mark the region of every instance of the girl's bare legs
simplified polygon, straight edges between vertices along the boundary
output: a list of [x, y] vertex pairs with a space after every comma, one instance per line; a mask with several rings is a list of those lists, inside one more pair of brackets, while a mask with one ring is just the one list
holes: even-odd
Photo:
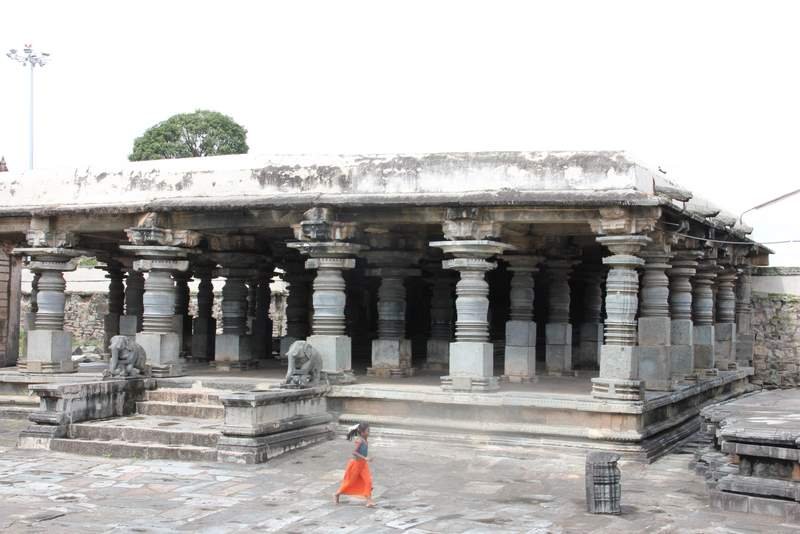
[[338, 491], [334, 494], [334, 500], [335, 504], [339, 504], [340, 500], [340, 495]]

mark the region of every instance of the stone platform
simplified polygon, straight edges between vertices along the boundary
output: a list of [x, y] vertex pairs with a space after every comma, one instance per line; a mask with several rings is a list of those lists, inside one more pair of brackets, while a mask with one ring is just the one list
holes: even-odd
[[713, 405], [702, 410], [701, 417], [709, 446], [697, 452], [693, 465], [696, 471], [706, 476], [712, 508], [716, 510], [742, 512], [780, 517], [787, 521], [800, 522], [800, 390], [773, 390], [745, 396], [729, 402]]

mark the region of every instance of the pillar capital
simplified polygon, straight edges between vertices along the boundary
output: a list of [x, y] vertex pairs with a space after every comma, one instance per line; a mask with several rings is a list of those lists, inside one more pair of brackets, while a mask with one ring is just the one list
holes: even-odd
[[442, 230], [446, 239], [454, 241], [467, 240], [485, 240], [494, 237], [499, 237], [501, 233], [501, 224], [490, 217], [487, 211], [481, 208], [473, 207], [462, 207], [458, 208], [447, 208], [445, 215], [445, 219], [442, 225]]
[[24, 247], [14, 249], [12, 254], [25, 256], [25, 263], [26, 267], [33, 271], [58, 271], [62, 272], [73, 271], [77, 268], [77, 258], [81, 256], [90, 255], [88, 251], [57, 247]]
[[442, 241], [436, 241], [429, 244], [431, 247], [440, 248], [445, 254], [449, 254], [457, 258], [469, 258], [486, 259], [499, 254], [512, 251], [517, 248], [512, 245], [493, 240], [481, 239], [476, 240], [464, 240]]
[[141, 246], [163, 246], [193, 248], [199, 246], [202, 235], [197, 232], [189, 230], [182, 230], [170, 228], [169, 214], [164, 213], [151, 212], [142, 216], [137, 222], [136, 226], [124, 230], [131, 244]]
[[643, 235], [632, 234], [628, 235], [610, 235], [597, 237], [596, 241], [605, 247], [609, 249], [614, 256], [623, 256], [613, 262], [607, 262], [608, 258], [603, 259], [605, 264], [625, 266], [625, 256], [632, 257], [631, 261], [635, 264], [640, 265], [644, 263], [641, 259], [636, 257], [640, 250], [652, 242], [652, 239]]
[[298, 241], [311, 242], [350, 241], [357, 237], [358, 226], [356, 223], [339, 221], [337, 213], [333, 208], [325, 207], [315, 207], [306, 211], [301, 222], [292, 226], [295, 237]]
[[512, 254], [503, 254], [502, 259], [508, 262], [509, 266], [508, 270], [512, 272], [529, 273], [537, 273], [539, 265], [545, 261], [545, 257], [536, 255]]

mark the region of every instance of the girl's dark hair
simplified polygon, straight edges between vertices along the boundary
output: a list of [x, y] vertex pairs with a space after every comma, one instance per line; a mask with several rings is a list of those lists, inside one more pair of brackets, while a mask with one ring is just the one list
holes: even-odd
[[347, 437], [348, 440], [352, 440], [356, 435], [360, 435], [364, 432], [369, 429], [369, 424], [365, 422], [361, 422], [351, 427], [348, 432]]

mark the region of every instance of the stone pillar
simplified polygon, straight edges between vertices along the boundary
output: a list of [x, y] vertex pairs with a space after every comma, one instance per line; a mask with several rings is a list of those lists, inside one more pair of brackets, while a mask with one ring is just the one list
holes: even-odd
[[195, 276], [200, 279], [197, 295], [197, 315], [193, 320], [193, 330], [191, 340], [191, 356], [193, 360], [209, 362], [214, 361], [216, 330], [216, 321], [213, 316], [214, 293], [212, 279], [212, 268], [208, 266], [195, 266]]
[[754, 335], [752, 328], [752, 312], [751, 293], [752, 289], [751, 272], [751, 268], [748, 264], [741, 267], [740, 274], [737, 280], [736, 289], [736, 306], [735, 304], [737, 338], [736, 347], [736, 361], [738, 365], [748, 367], [753, 365]]
[[142, 272], [132, 269], [127, 272], [125, 295], [125, 314], [120, 319], [120, 334], [130, 336], [134, 336], [141, 331], [143, 310], [144, 276]]
[[302, 259], [297, 258], [301, 261], [288, 261], [284, 264], [285, 274], [284, 278], [288, 283], [288, 295], [286, 301], [286, 335], [281, 338], [280, 345], [280, 356], [284, 359], [291, 344], [298, 340], [305, 340], [309, 334], [309, 324], [308, 320], [309, 314], [308, 306], [309, 300], [309, 283], [311, 279], [303, 264]]
[[510, 320], [506, 322], [505, 345], [504, 379], [510, 382], [533, 382], [537, 381], [536, 372], [536, 346], [537, 334], [533, 311], [534, 299], [534, 273], [538, 272], [537, 265], [542, 262], [543, 258], [538, 256], [508, 255], [503, 258], [508, 261], [512, 274], [510, 294]]
[[81, 255], [80, 251], [61, 248], [19, 248], [14, 251], [27, 256], [27, 268], [39, 275], [36, 300], [37, 306], [33, 322], [34, 329], [28, 332], [27, 341], [27, 357], [25, 362], [21, 362], [18, 366], [20, 370], [37, 373], [63, 373], [75, 371], [71, 357], [72, 349], [72, 337], [70, 332], [64, 330], [65, 291], [66, 285], [63, 273], [77, 268], [75, 258]]
[[716, 322], [714, 326], [716, 363], [718, 370], [736, 369], [737, 365], [736, 356], [736, 342], [737, 336], [735, 319], [736, 319], [735, 309], [736, 301], [734, 290], [738, 273], [735, 267], [728, 266], [717, 275]]
[[[24, 317], [24, 329], [26, 333], [35, 329], [35, 319], [38, 308], [37, 302], [38, 286], [41, 276], [41, 272], [33, 272], [33, 275], [31, 287], [30, 302], [29, 310]], [[19, 365], [23, 362], [27, 355], [22, 355], [19, 359]]]
[[639, 364], [636, 344], [638, 340], [636, 315], [638, 306], [639, 279], [636, 269], [644, 265], [645, 261], [636, 256], [641, 248], [651, 242], [649, 237], [638, 235], [598, 236], [597, 241], [611, 251], [612, 255], [603, 259], [603, 263], [610, 267], [607, 277], [606, 285], [604, 343], [601, 350], [599, 378], [592, 378], [592, 396], [598, 398], [609, 398], [619, 400], [640, 401], [644, 400], [644, 384], [639, 378]]
[[250, 335], [254, 334], [254, 329], [253, 325], [256, 316], [257, 292], [259, 281], [258, 279], [255, 279], [247, 281], [247, 328]]
[[176, 297], [175, 310], [175, 332], [180, 336], [181, 356], [184, 358], [191, 353], [192, 318], [189, 312], [190, 297], [190, 291], [188, 283], [191, 279], [191, 274], [188, 272], [176, 272], [172, 275], [175, 282], [175, 293]]
[[247, 262], [240, 261], [233, 252], [228, 260], [230, 267], [224, 267], [218, 270], [217, 275], [226, 278], [222, 293], [222, 334], [217, 335], [215, 341], [215, 356], [214, 365], [218, 370], [229, 371], [233, 369], [247, 369], [257, 366], [257, 362], [254, 357], [253, 340], [248, 328], [248, 296], [249, 290], [245, 281], [253, 279], [256, 275], [255, 270], [246, 266], [238, 267], [234, 266]]
[[603, 344], [603, 331], [602, 308], [603, 297], [602, 284], [605, 277], [605, 270], [598, 267], [585, 269], [581, 273], [581, 277], [584, 283], [583, 300], [583, 315], [579, 333], [579, 342], [576, 365], [579, 369], [598, 369], [601, 348]]
[[125, 288], [123, 282], [125, 276], [120, 265], [114, 262], [108, 262], [106, 269], [107, 273], [105, 277], [109, 279], [108, 301], [108, 312], [104, 317], [104, 343], [103, 348], [105, 353], [109, 354], [109, 346], [111, 338], [120, 334], [120, 319], [124, 310], [124, 300]]
[[712, 287], [716, 278], [717, 268], [716, 261], [711, 259], [704, 259], [700, 263], [692, 282], [693, 292], [692, 296], [693, 342], [695, 362], [695, 368], [700, 376], [716, 376], [715, 341], [715, 336], [713, 318], [713, 298]]
[[442, 377], [442, 387], [446, 390], [473, 391], [491, 391], [499, 389], [498, 380], [493, 371], [493, 345], [489, 341], [488, 320], [489, 296], [489, 286], [485, 278], [485, 273], [497, 267], [495, 263], [486, 259], [515, 247], [507, 244], [489, 240], [456, 240], [429, 243], [431, 247], [441, 248], [446, 254], [452, 254], [456, 258], [443, 261], [443, 268], [457, 270], [461, 276], [456, 286], [456, 308], [457, 312], [455, 340], [450, 346], [449, 375]]
[[415, 264], [418, 259], [416, 253], [399, 250], [371, 250], [364, 254], [369, 265], [375, 265], [367, 271], [367, 276], [380, 278], [377, 309], [378, 313], [378, 338], [373, 340], [371, 350], [372, 366], [366, 370], [368, 375], [386, 377], [405, 377], [413, 375], [411, 340], [406, 337], [406, 296], [405, 279], [414, 276], [419, 276], [420, 270], [409, 267]]
[[644, 273], [642, 278], [640, 315], [638, 323], [639, 378], [643, 380], [647, 390], [669, 391], [673, 389], [671, 354], [671, 325], [669, 301], [669, 280], [665, 271], [670, 268], [669, 260], [672, 256], [663, 245], [657, 245], [643, 251], [639, 255], [645, 260]]
[[557, 259], [548, 259], [547, 263], [548, 289], [548, 321], [545, 332], [546, 340], [546, 370], [548, 375], [555, 376], [563, 375], [568, 376], [574, 375], [572, 363], [572, 326], [570, 322], [570, 293], [569, 278], [573, 268], [578, 262], [573, 260]]
[[178, 376], [183, 373], [183, 361], [180, 357], [181, 351], [181, 339], [175, 328], [176, 288], [172, 275], [176, 272], [185, 272], [189, 269], [188, 251], [179, 247], [163, 246], [132, 245], [120, 247], [133, 253], [138, 257], [133, 266], [136, 271], [148, 273], [144, 286], [142, 322], [142, 331], [136, 334], [136, 342], [144, 348], [153, 377], [165, 377]]
[[698, 251], [685, 250], [677, 252], [667, 273], [670, 279], [669, 298], [671, 321], [670, 328], [671, 374], [673, 381], [696, 381], [693, 340], [692, 301], [692, 286], [689, 280], [695, 276], [699, 258], [703, 255]]
[[251, 324], [253, 339], [254, 355], [256, 359], [264, 359], [271, 358], [272, 354], [272, 322], [269, 316], [269, 310], [271, 294], [270, 285], [272, 273], [274, 269], [271, 264], [260, 270], [258, 279], [256, 279], [254, 300], [255, 304], [253, 312], [254, 316], [253, 320]]
[[453, 338], [454, 302], [453, 290], [456, 282], [451, 273], [440, 268], [435, 273], [430, 281], [431, 287], [431, 322], [430, 337], [427, 342], [427, 348], [425, 368], [429, 370], [440, 371], [448, 371], [450, 344]]

